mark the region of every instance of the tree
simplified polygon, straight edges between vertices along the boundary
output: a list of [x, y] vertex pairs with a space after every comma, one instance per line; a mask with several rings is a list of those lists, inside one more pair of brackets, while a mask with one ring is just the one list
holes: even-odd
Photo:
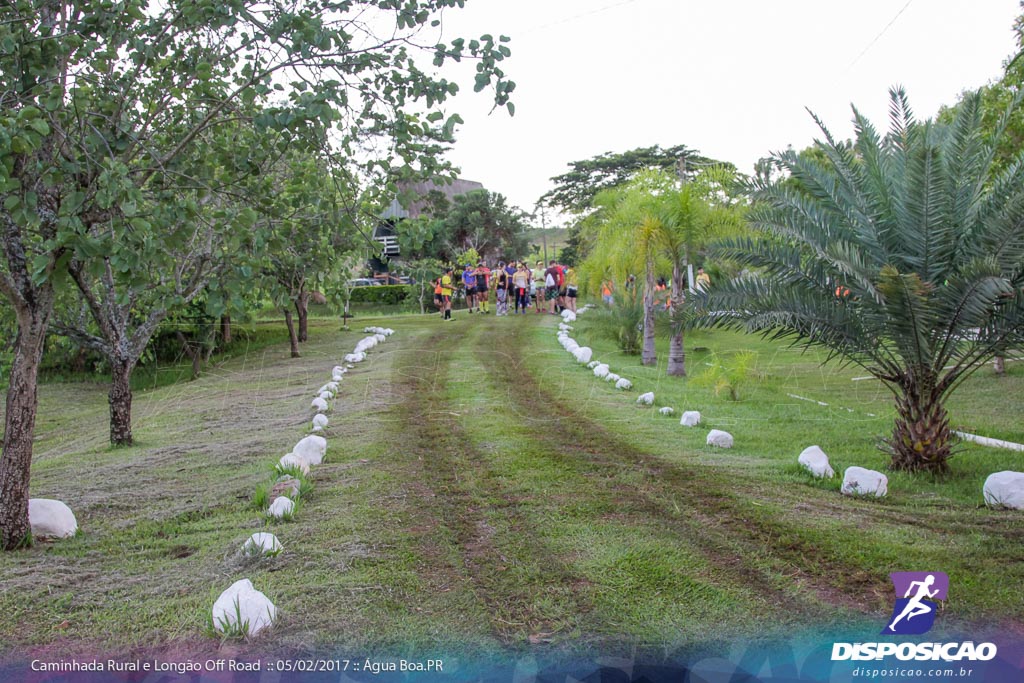
[[735, 184], [732, 172], [724, 167], [713, 167], [697, 173], [691, 181], [682, 183], [663, 195], [659, 208], [660, 221], [657, 238], [663, 253], [669, 260], [672, 268], [670, 317], [672, 326], [666, 374], [676, 376], [686, 376], [684, 339], [684, 307], [687, 289], [685, 280], [687, 268], [693, 261], [693, 255], [712, 239], [733, 235], [741, 231], [743, 205], [730, 200], [727, 190]]
[[482, 256], [491, 258], [503, 256], [515, 258], [526, 253], [528, 246], [526, 214], [518, 208], [509, 206], [503, 195], [485, 190], [474, 190], [464, 194], [455, 196], [439, 227], [439, 236], [443, 242], [442, 250], [434, 256], [447, 260], [455, 259], [459, 253], [472, 249]]
[[659, 170], [670, 171], [685, 179], [691, 177], [699, 168], [712, 165], [732, 166], [705, 157], [683, 145], [676, 145], [663, 150], [658, 145], [617, 153], [609, 152], [584, 160], [569, 163], [571, 170], [564, 174], [551, 178], [556, 187], [541, 197], [541, 203], [572, 214], [585, 214], [591, 210], [594, 198], [602, 191], [623, 185], [639, 172]]
[[660, 206], [664, 194], [671, 190], [673, 181], [669, 176], [655, 172], [642, 172], [626, 185], [602, 191], [593, 199], [594, 212], [589, 218], [597, 233], [596, 239], [602, 246], [586, 260], [583, 269], [590, 287], [599, 286], [600, 281], [610, 276], [623, 286], [635, 272], [642, 271], [644, 275], [643, 296], [643, 335], [641, 355], [643, 365], [656, 364], [655, 335], [655, 311], [654, 300], [656, 269], [663, 223]]
[[141, 0], [102, 4], [77, 0], [15, 0], [0, 7], [0, 249], [0, 291], [14, 308], [18, 328], [8, 390], [0, 474], [0, 548], [14, 548], [28, 539], [27, 503], [35, 418], [38, 368], [58, 286], [75, 258], [93, 277], [99, 271], [85, 261], [105, 256], [89, 253], [95, 239], [109, 228], [153, 235], [158, 228], [137, 213], [153, 183], [187, 178], [189, 170], [180, 163], [201, 145], [203, 133], [246, 119], [248, 105], [275, 105], [252, 123], [286, 130], [299, 128], [307, 121], [334, 125], [337, 148], [347, 154], [373, 140], [386, 139], [388, 153], [371, 158], [367, 169], [383, 173], [416, 167], [418, 172], [443, 171], [437, 156], [461, 119], [444, 115], [437, 106], [459, 90], [455, 84], [422, 70], [413, 59], [418, 52], [438, 65], [467, 56], [479, 60], [474, 89], [493, 88], [496, 106], [506, 105], [513, 86], [498, 64], [510, 54], [504, 37], [435, 44], [422, 36], [443, 9], [460, 6], [463, 0], [360, 0], [343, 3], [309, 0], [290, 3], [241, 1], [227, 4], [213, 0], [172, 0], [155, 6]]
[[891, 128], [884, 137], [854, 109], [855, 137], [852, 149], [836, 142], [819, 121], [825, 139], [816, 143], [826, 162], [787, 152], [774, 157], [789, 179], [753, 182], [751, 222], [763, 238], [734, 240], [715, 250], [759, 271], [711, 289], [701, 323], [740, 328], [809, 345], [821, 345], [877, 377], [894, 394], [897, 417], [888, 444], [893, 470], [946, 472], [953, 438], [945, 405], [950, 394], [979, 366], [1024, 339], [1024, 160], [1020, 158], [999, 172], [993, 162], [1000, 135], [984, 140], [980, 96], [967, 96], [949, 126], [914, 119], [903, 90], [893, 89], [891, 96]]

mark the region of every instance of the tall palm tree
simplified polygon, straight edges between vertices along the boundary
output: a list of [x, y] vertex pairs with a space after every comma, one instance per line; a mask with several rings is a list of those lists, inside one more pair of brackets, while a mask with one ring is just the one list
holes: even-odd
[[787, 177], [779, 181], [753, 180], [751, 224], [763, 234], [761, 239], [732, 240], [718, 252], [757, 269], [757, 273], [714, 288], [707, 298], [703, 323], [741, 328], [810, 345], [821, 345], [865, 369], [893, 392], [897, 416], [888, 445], [893, 470], [946, 472], [953, 438], [945, 405], [949, 396], [978, 366], [1024, 341], [1024, 157], [1000, 171], [993, 170], [993, 152], [1001, 134], [986, 142], [980, 131], [980, 97], [966, 96], [954, 121], [948, 126], [916, 121], [902, 89], [891, 90], [890, 130], [884, 137], [854, 108], [855, 138], [852, 145], [837, 143], [818, 119], [825, 139], [815, 143], [816, 154], [780, 153], [773, 160]]
[[712, 167], [702, 171], [691, 180], [664, 194], [660, 203], [660, 222], [658, 240], [661, 251], [668, 259], [672, 268], [670, 317], [672, 321], [672, 334], [670, 339], [667, 369], [667, 375], [680, 376], [686, 375], [683, 320], [686, 295], [686, 272], [694, 254], [715, 237], [722, 238], [742, 231], [742, 205], [720, 202], [715, 196], [733, 181], [732, 172], [722, 167]]

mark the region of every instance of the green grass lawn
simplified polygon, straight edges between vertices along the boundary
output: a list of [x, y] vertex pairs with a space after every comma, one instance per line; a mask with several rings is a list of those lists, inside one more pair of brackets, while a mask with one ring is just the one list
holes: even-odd
[[[800, 450], [814, 443], [824, 448], [838, 473], [853, 464], [882, 470], [887, 459], [875, 446], [892, 426], [891, 398], [875, 381], [850, 381], [863, 372], [757, 338], [721, 332], [687, 335], [689, 379], [664, 376], [665, 347], [660, 347], [658, 367], [644, 367], [598, 336], [582, 316], [572, 335], [635, 385], [627, 393], [597, 379], [556, 344], [554, 316], [483, 317], [456, 311], [454, 322], [414, 315], [357, 320], [347, 332], [334, 320], [314, 320], [301, 359], [289, 359], [287, 344], [271, 345], [215, 365], [198, 380], [138, 391], [134, 407], [136, 447], [108, 449], [106, 387], [97, 383], [43, 385], [32, 479], [32, 496], [62, 498], [76, 511], [81, 535], [0, 556], [0, 658], [36, 653], [175, 651], [185, 658], [211, 654], [222, 645], [206, 631], [215, 596], [239, 578], [249, 578], [279, 606], [280, 620], [266, 636], [230, 646], [243, 655], [345, 650], [399, 656], [421, 652], [654, 653], [662, 657], [730, 637], [758, 639], [831, 629], [877, 634], [892, 605], [889, 571], [946, 571], [952, 584], [937, 630], [1021, 631], [1024, 527], [1021, 514], [984, 508], [980, 486], [988, 472], [1021, 468], [1021, 454], [964, 443], [945, 479], [889, 473], [889, 497], [860, 501], [839, 495], [839, 479], [815, 481], [795, 464]], [[393, 327], [397, 333], [344, 378], [327, 427], [328, 451], [293, 522], [268, 523], [251, 501], [275, 462], [308, 432], [312, 395], [371, 323]], [[1008, 363], [1005, 378], [983, 369], [967, 382], [951, 404], [954, 425], [975, 433], [1024, 442], [1024, 363]], [[733, 402], [694, 381], [714, 353], [723, 358], [740, 349], [756, 350], [758, 375]], [[253, 561], [239, 551], [247, 536], [264, 528], [278, 535], [286, 550], [276, 558]], [[703, 441], [711, 427], [726, 429], [737, 438], [732, 451], [711, 450]], [[642, 390], [677, 412], [670, 418], [634, 404]], [[682, 410], [701, 410], [704, 423], [690, 430], [677, 423]]]

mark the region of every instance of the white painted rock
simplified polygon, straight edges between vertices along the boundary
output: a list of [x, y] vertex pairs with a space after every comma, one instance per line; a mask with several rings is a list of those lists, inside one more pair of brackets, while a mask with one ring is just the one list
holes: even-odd
[[860, 467], [854, 466], [846, 469], [840, 493], [847, 495], [872, 495], [876, 497], [884, 497], [887, 493], [887, 477], [882, 473]]
[[298, 457], [293, 453], [288, 453], [279, 460], [280, 467], [285, 468], [296, 467], [304, 474], [308, 475], [310, 471], [310, 465], [303, 459]]
[[326, 401], [329, 401], [334, 398], [334, 393], [327, 391], [323, 391], [318, 394], [318, 398], [320, 398]]
[[588, 364], [591, 360], [593, 353], [591, 347], [579, 347], [573, 354], [577, 362], [584, 364]]
[[668, 416], [674, 414], [674, 409], [670, 407], [661, 407], [658, 412], [662, 415]]
[[620, 378], [615, 385], [617, 389], [627, 390], [632, 388], [632, 384], [631, 381], [625, 378]]
[[571, 353], [575, 353], [576, 350], [580, 348], [578, 343], [573, 340], [569, 340], [564, 346], [565, 350]]
[[311, 435], [305, 437], [298, 442], [293, 449], [292, 454], [304, 461], [309, 465], [317, 465], [321, 464], [326, 453], [327, 447], [327, 442], [324, 437], [316, 435]]
[[724, 448], [732, 448], [734, 441], [733, 436], [729, 433], [721, 430], [713, 429], [707, 434], [706, 445]]
[[564, 310], [561, 314], [562, 317], [565, 323], [576, 322], [576, 316], [573, 312], [568, 310]]
[[983, 487], [984, 498], [987, 504], [993, 506], [1002, 506], [1013, 509], [1024, 509], [1024, 473], [1012, 471], [1002, 471], [990, 475], [986, 480]]
[[684, 411], [680, 421], [680, 425], [690, 427], [697, 426], [701, 420], [701, 416], [699, 411]]
[[252, 555], [261, 554], [267, 555], [276, 554], [283, 550], [283, 546], [274, 534], [262, 532], [258, 532], [253, 534], [242, 546], [243, 553]]
[[51, 499], [33, 498], [29, 500], [28, 508], [29, 522], [32, 535], [37, 538], [64, 538], [73, 537], [77, 531], [78, 527], [77, 521], [71, 509], [62, 501]]
[[329, 421], [326, 415], [318, 414], [313, 417], [312, 424], [312, 429], [315, 431], [319, 431], [327, 427]]
[[332, 369], [332, 374], [342, 374], [346, 371], [344, 367], [339, 365], [340, 366], [334, 366]]
[[379, 332], [377, 332], [374, 336], [378, 343], [382, 343], [386, 341], [387, 337], [383, 334]]
[[268, 515], [280, 519], [293, 513], [295, 504], [291, 499], [285, 496], [280, 496], [274, 500], [268, 508]]
[[594, 375], [599, 378], [603, 378], [609, 374], [610, 370], [608, 364], [598, 364], [593, 370]]
[[815, 445], [807, 448], [802, 451], [798, 458], [798, 463], [808, 470], [812, 475], [818, 478], [832, 478], [835, 474], [833, 469], [830, 465], [827, 455], [823, 452], [821, 448]]
[[617, 374], [611, 372], [603, 378], [607, 382], [615, 383], [622, 377]]
[[250, 580], [243, 579], [235, 583], [220, 595], [213, 606], [213, 622], [217, 631], [222, 633], [228, 629], [242, 628], [247, 624], [247, 636], [254, 636], [272, 624], [276, 618], [276, 606], [261, 592], [256, 590]]
[[570, 331], [574, 329], [573, 327], [569, 325], [564, 322], [558, 324], [558, 329], [562, 331]]
[[331, 381], [323, 386], [320, 391], [328, 391], [334, 394], [338, 392], [340, 386], [339, 381]]
[[655, 397], [653, 392], [647, 392], [640, 395], [637, 400], [638, 404], [648, 405], [652, 405]]
[[596, 367], [601, 364], [599, 361], [594, 360], [587, 362], [587, 367], [588, 369], [592, 369]]
[[326, 400], [318, 396], [311, 401], [311, 407], [318, 412], [326, 412], [329, 410], [329, 406]]

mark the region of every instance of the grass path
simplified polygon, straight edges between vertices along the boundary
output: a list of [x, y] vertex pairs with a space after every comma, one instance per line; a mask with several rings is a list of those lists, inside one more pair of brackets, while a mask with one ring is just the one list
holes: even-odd
[[[0, 556], [0, 655], [31, 652], [142, 652], [168, 649], [196, 658], [220, 649], [263, 654], [332, 650], [399, 655], [426, 651], [679, 652], [733, 636], [766, 638], [831, 627], [870, 633], [887, 616], [891, 601], [887, 572], [910, 567], [950, 571], [961, 597], [948, 605], [950, 629], [981, 622], [1020, 631], [1024, 607], [1011, 599], [1023, 571], [1013, 561], [1024, 542], [1020, 518], [945, 503], [933, 506], [848, 500], [753, 451], [727, 457], [690, 444], [696, 435], [631, 404], [636, 394], [617, 392], [570, 362], [553, 341], [554, 319], [473, 317], [460, 313], [454, 323], [414, 317], [387, 319], [398, 332], [345, 378], [328, 429], [328, 459], [314, 471], [314, 488], [294, 522], [270, 525], [287, 549], [276, 559], [247, 563], [236, 550], [249, 534], [265, 526], [249, 499], [270, 465], [307, 432], [309, 398], [361, 334], [339, 332], [325, 322], [314, 328], [300, 360], [277, 347], [223, 365], [197, 381], [138, 393], [136, 405], [138, 447], [106, 449], [105, 387], [55, 384], [43, 389], [32, 495], [63, 498], [75, 509], [84, 533], [76, 539]], [[271, 634], [252, 643], [221, 643], [203, 634], [206, 615], [219, 590], [246, 576], [277, 603], [282, 618]], [[765, 482], [767, 470], [783, 472]]]

